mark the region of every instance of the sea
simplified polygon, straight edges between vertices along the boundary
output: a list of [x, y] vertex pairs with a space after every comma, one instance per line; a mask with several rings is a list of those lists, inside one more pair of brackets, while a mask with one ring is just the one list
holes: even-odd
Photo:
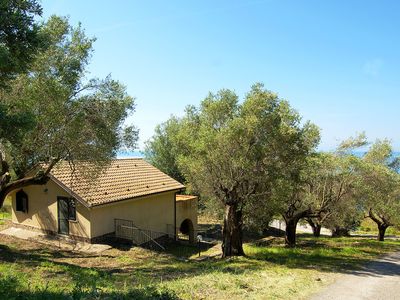
[[144, 158], [144, 153], [142, 151], [137, 150], [137, 151], [122, 152], [118, 152], [117, 154], [117, 158], [119, 159], [128, 158]]

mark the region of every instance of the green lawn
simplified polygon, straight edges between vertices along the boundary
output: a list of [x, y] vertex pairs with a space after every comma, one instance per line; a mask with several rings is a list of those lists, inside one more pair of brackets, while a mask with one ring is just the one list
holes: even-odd
[[307, 236], [299, 238], [299, 247], [294, 249], [286, 249], [281, 238], [267, 239], [245, 246], [247, 257], [222, 260], [214, 256], [219, 253], [219, 246], [212, 247], [202, 253], [207, 259], [197, 260], [197, 248], [186, 246], [170, 246], [166, 254], [138, 248], [130, 248], [111, 249], [98, 256], [69, 252], [46, 248], [36, 243], [14, 239], [0, 235], [0, 299], [173, 299], [302, 299], [333, 281], [337, 274], [358, 267], [367, 261], [380, 255], [400, 248], [400, 241], [388, 241], [381, 243], [374, 240], [362, 238], [325, 238], [317, 239]]
[[7, 221], [11, 219], [11, 201], [10, 197], [7, 197], [4, 202], [2, 207], [0, 209], [0, 225], [4, 225], [8, 222]]

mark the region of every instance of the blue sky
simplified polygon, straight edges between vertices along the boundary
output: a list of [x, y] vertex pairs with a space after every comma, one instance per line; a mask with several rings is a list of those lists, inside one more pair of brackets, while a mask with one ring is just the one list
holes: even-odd
[[82, 23], [88, 35], [97, 37], [94, 53], [90, 67], [91, 76], [104, 77], [111, 73], [112, 77], [127, 85], [129, 93], [136, 98], [137, 108], [130, 120], [140, 128], [140, 149], [153, 132], [155, 125], [167, 120], [171, 114], [182, 115], [186, 105], [199, 103], [209, 92], [225, 88], [234, 89], [242, 98], [254, 82], [263, 82], [267, 88], [277, 93], [299, 111], [304, 118], [312, 121], [320, 127], [322, 132], [321, 150], [331, 150], [340, 140], [365, 130], [370, 140], [387, 137], [393, 141], [396, 149], [400, 150], [399, 116], [400, 112], [400, 1], [333, 0], [329, 1], [287, 1], [283, 0], [203, 1], [104, 1], [47, 0], [42, 2], [45, 19], [52, 14], [69, 16], [72, 24]]

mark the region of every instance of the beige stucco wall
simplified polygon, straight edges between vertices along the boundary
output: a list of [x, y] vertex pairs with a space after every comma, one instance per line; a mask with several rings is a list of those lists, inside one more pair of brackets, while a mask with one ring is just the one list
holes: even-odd
[[189, 219], [191, 220], [193, 225], [194, 233], [197, 234], [198, 226], [198, 218], [197, 220], [198, 214], [197, 215], [198, 205], [198, 201], [197, 197], [192, 198], [194, 199], [183, 200], [177, 201], [176, 208], [176, 221], [177, 219], [176, 225], [178, 229], [179, 229], [182, 223], [185, 219]]
[[91, 233], [92, 237], [104, 235], [115, 231], [114, 219], [123, 219], [133, 221], [134, 225], [142, 229], [165, 233], [168, 233], [168, 223], [170, 226], [174, 224], [174, 208], [175, 192], [167, 192], [119, 202], [111, 204], [91, 208], [91, 222], [92, 220]]
[[[15, 197], [17, 190], [11, 193], [12, 201], [12, 222], [52, 232], [58, 232], [57, 209], [57, 196], [71, 197], [63, 190], [57, 184], [50, 180], [46, 185], [33, 185], [22, 189], [28, 196], [28, 213], [16, 211], [16, 204]], [[69, 224], [70, 235], [87, 238], [91, 238], [90, 233], [90, 211], [77, 201], [76, 204], [76, 221], [70, 221]]]
[[[89, 239], [104, 235], [115, 231], [115, 225], [114, 220], [119, 219], [132, 220], [135, 225], [140, 228], [164, 233], [173, 234], [174, 218], [175, 216], [174, 211], [175, 191], [163, 193], [132, 199], [95, 207], [88, 209], [82, 204], [76, 201], [76, 212], [77, 220], [69, 222], [70, 235]], [[57, 197], [60, 196], [70, 197], [70, 195], [57, 185], [54, 181], [50, 180], [46, 185], [36, 186], [31, 186], [23, 188], [24, 192], [28, 194], [28, 213], [16, 212], [16, 206], [15, 195], [17, 190], [10, 194], [12, 201], [12, 222], [56, 233], [58, 232], [57, 209]], [[177, 201], [176, 227], [178, 228], [183, 220], [188, 219], [192, 221], [195, 233], [197, 229], [197, 197], [196, 199], [184, 201]]]

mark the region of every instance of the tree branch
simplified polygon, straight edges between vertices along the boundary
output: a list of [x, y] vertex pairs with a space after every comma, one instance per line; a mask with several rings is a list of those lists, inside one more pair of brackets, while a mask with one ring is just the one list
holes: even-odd
[[379, 225], [382, 225], [383, 223], [383, 221], [379, 219], [379, 216], [374, 213], [372, 209], [372, 208], [369, 209], [369, 213], [368, 215], [373, 221]]
[[48, 165], [44, 171], [40, 170], [36, 174], [32, 176], [26, 177], [10, 182], [11, 176], [7, 173], [3, 175], [1, 179], [0, 194], [0, 208], [3, 205], [5, 198], [8, 194], [14, 190], [25, 187], [31, 185], [42, 185], [47, 183], [49, 179], [49, 174], [55, 165], [59, 162], [60, 158], [53, 158]]

